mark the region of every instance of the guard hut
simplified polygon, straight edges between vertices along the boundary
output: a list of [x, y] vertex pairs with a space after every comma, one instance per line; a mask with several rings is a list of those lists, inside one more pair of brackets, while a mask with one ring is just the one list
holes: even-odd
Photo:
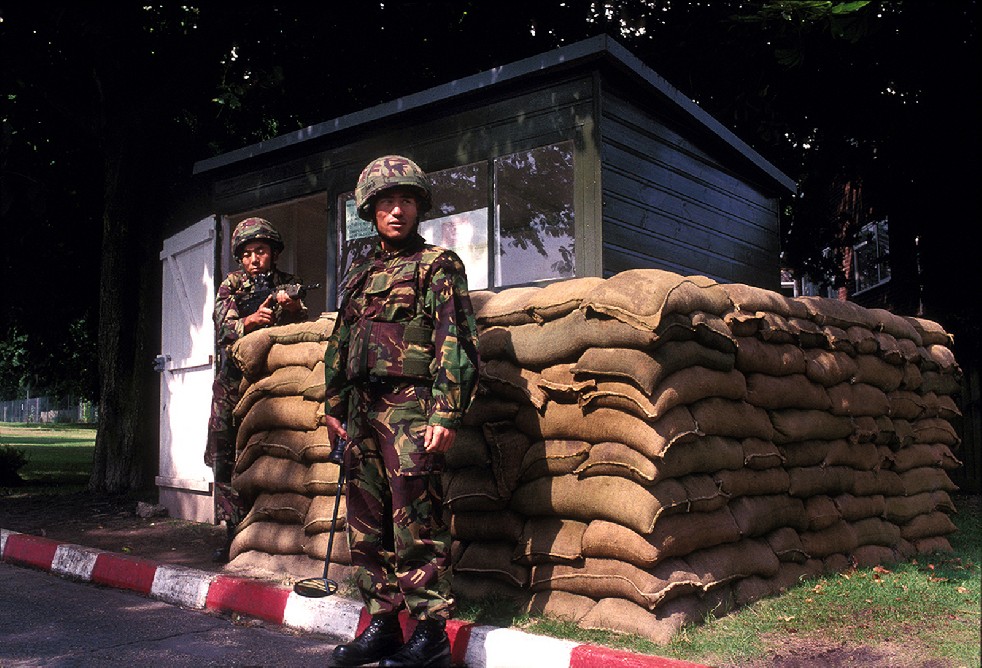
[[413, 158], [432, 178], [435, 204], [420, 230], [429, 241], [454, 248], [465, 262], [471, 289], [499, 289], [586, 276], [606, 277], [632, 268], [655, 268], [779, 290], [780, 199], [795, 192], [793, 181], [611, 38], [599, 36], [196, 163], [193, 174], [210, 188], [213, 214], [167, 239], [160, 255], [163, 265], [161, 384], [159, 497], [174, 517], [213, 522], [211, 471], [202, 464], [215, 352], [211, 315], [217, 282], [233, 267], [227, 240], [236, 223], [249, 216], [264, 216], [276, 225], [287, 243], [279, 267], [325, 286], [307, 298], [312, 317], [335, 308], [338, 277], [371, 248], [375, 230], [355, 215], [354, 190], [361, 168], [376, 156], [395, 153]]

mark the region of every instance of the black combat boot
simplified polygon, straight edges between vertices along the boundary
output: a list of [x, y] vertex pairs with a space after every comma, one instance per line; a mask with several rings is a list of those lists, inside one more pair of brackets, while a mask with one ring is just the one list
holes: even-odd
[[236, 525], [228, 523], [226, 523], [226, 538], [222, 547], [215, 549], [212, 555], [212, 562], [219, 563], [225, 564], [229, 562], [230, 558], [230, 551], [236, 530]]
[[379, 668], [449, 668], [451, 664], [451, 650], [449, 640], [445, 628], [445, 621], [437, 619], [426, 619], [418, 623], [411, 637], [401, 650], [389, 657], [380, 661]]
[[373, 616], [369, 625], [357, 638], [350, 643], [339, 645], [334, 650], [331, 665], [337, 667], [361, 666], [367, 664], [374, 663], [397, 652], [403, 644], [401, 628], [397, 613]]

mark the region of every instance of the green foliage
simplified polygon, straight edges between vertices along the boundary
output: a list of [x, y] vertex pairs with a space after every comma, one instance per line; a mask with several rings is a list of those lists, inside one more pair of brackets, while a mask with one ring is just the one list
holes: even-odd
[[0, 487], [4, 487], [20, 485], [23, 481], [19, 474], [19, 470], [27, 464], [26, 454], [23, 450], [15, 448], [9, 445], [0, 445]]

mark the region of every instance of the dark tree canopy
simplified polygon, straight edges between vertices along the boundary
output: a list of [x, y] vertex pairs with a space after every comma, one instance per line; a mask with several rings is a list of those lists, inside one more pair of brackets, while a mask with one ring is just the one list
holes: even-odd
[[[963, 285], [979, 284], [971, 253], [978, 249], [978, 73], [977, 6], [974, 1], [770, 2], [640, 0], [504, 2], [406, 0], [370, 3], [287, 3], [113, 4], [17, 1], [2, 8], [3, 113], [2, 212], [5, 246], [0, 274], [8, 295], [0, 324], [2, 392], [7, 395], [29, 385], [100, 397], [101, 419], [93, 486], [116, 492], [137, 487], [153, 480], [158, 378], [149, 370], [159, 324], [156, 309], [161, 238], [204, 200], [189, 177], [195, 161], [606, 32], [799, 182], [800, 193], [788, 206], [783, 243], [787, 263], [798, 270], [822, 268], [822, 249], [837, 239], [827, 208], [830, 189], [843, 182], [862, 184], [866, 205], [890, 216], [893, 251], [922, 269], [896, 278], [922, 283], [925, 312], [968, 342], [980, 340], [978, 306], [965, 305]], [[976, 343], [957, 354], [978, 357]]]

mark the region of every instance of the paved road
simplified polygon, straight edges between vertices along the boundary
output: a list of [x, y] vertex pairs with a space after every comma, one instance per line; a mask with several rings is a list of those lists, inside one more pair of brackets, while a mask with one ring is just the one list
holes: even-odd
[[257, 666], [324, 667], [334, 646], [329, 639], [313, 634], [294, 635], [284, 627], [268, 627], [253, 620], [234, 621], [228, 617], [188, 610], [130, 592], [67, 580], [41, 571], [0, 563], [0, 665], [4, 668], [39, 666], [51, 667], [152, 665], [173, 667], [234, 666]]

